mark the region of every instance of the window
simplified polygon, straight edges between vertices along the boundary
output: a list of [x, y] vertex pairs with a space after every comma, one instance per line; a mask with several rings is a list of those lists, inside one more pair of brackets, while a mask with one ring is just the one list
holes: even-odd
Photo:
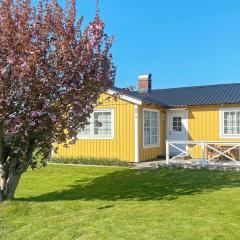
[[182, 130], [182, 117], [173, 117], [173, 131], [177, 132], [181, 132]]
[[160, 140], [159, 131], [159, 111], [151, 110], [145, 110], [144, 108], [143, 115], [143, 125], [144, 135], [143, 139], [144, 143], [144, 147], [159, 146], [159, 138]]
[[222, 137], [240, 137], [240, 109], [222, 109], [221, 112], [221, 132]]
[[89, 120], [89, 124], [85, 126], [84, 130], [80, 131], [78, 135], [79, 138], [95, 138], [112, 139], [114, 136], [113, 132], [114, 126], [113, 109], [103, 109], [99, 110], [95, 110], [92, 114]]

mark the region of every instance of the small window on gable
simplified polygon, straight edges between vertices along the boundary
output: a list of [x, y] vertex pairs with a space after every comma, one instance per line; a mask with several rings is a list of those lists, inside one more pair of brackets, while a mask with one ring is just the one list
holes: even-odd
[[238, 109], [234, 109], [228, 108], [230, 109], [225, 109], [221, 110], [221, 130], [222, 136], [220, 137], [240, 137], [240, 108]]

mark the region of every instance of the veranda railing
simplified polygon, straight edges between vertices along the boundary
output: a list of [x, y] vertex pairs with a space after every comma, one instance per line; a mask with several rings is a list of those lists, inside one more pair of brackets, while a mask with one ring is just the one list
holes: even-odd
[[[228, 141], [175, 141], [167, 140], [166, 143], [166, 161], [168, 165], [171, 161], [181, 157], [187, 156], [191, 158], [191, 154], [194, 150], [199, 149], [197, 150], [200, 151], [201, 158], [200, 156], [202, 166], [204, 166], [212, 161], [212, 160], [217, 159], [224, 157], [224, 158], [232, 161], [239, 165], [240, 165], [240, 142]], [[170, 147], [171, 147], [180, 153], [173, 156], [171, 156], [170, 151]], [[230, 154], [230, 152], [235, 149], [238, 152], [238, 156], [234, 158]], [[211, 155], [208, 153], [211, 152]]]

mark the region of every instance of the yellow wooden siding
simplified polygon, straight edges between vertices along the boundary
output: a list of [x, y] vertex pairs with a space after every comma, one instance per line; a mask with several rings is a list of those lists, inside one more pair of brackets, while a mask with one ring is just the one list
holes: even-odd
[[[165, 135], [166, 125], [165, 121], [166, 118], [164, 109], [158, 106], [150, 105], [144, 105], [139, 107], [139, 161], [142, 161], [154, 159], [158, 156], [160, 155], [164, 155], [165, 153]], [[160, 119], [159, 124], [160, 122], [160, 145], [159, 147], [145, 148], [143, 146], [143, 110], [144, 108], [151, 109], [159, 110], [160, 112]]]
[[188, 124], [189, 140], [192, 141], [204, 140], [211, 141], [239, 141], [240, 139], [240, 138], [236, 139], [237, 138], [221, 138], [220, 135], [220, 115], [219, 113], [221, 108], [229, 108], [240, 107], [240, 105], [228, 105], [220, 106], [214, 105], [216, 106], [208, 106], [190, 107], [188, 108], [188, 112], [189, 120]]
[[99, 109], [114, 108], [114, 139], [79, 139], [76, 143], [67, 148], [63, 147], [63, 145], [58, 145], [59, 149], [58, 154], [54, 156], [57, 157], [74, 158], [79, 157], [102, 158], [117, 159], [125, 161], [134, 162], [135, 158], [135, 154], [134, 127], [134, 104], [123, 100], [113, 98], [106, 94], [104, 94], [99, 98], [102, 104], [96, 108]]
[[[221, 138], [220, 135], [220, 109], [223, 108], [229, 108], [240, 107], [240, 105], [223, 105], [225, 106], [217, 105], [213, 105], [211, 106], [199, 106], [190, 107], [188, 108], [188, 112], [189, 120], [188, 125], [189, 141], [234, 141], [239, 142], [240, 138]], [[201, 152], [200, 147], [194, 151], [190, 152], [193, 157], [199, 157], [201, 156]]]
[[[115, 99], [104, 93], [99, 100], [103, 102], [98, 108], [114, 108], [114, 139], [79, 139], [75, 145], [71, 145], [69, 148], [65, 148], [60, 144], [58, 154], [54, 157], [64, 157], [69, 158], [84, 157], [117, 159], [131, 162], [135, 162], [135, 113], [134, 104], [124, 100], [119, 99]], [[139, 135], [138, 133], [139, 141], [139, 161], [155, 159], [157, 156], [165, 154], [166, 126], [166, 109], [155, 105], [149, 105], [145, 104], [138, 107], [139, 113]], [[213, 105], [211, 106], [195, 106], [187, 108], [189, 118], [188, 125], [189, 141], [240, 141], [240, 139], [220, 138], [220, 118], [219, 112], [221, 108], [228, 108], [240, 107], [240, 105]], [[143, 145], [143, 109], [145, 108], [159, 110], [160, 114], [160, 147], [144, 148]], [[201, 157], [200, 148], [191, 152], [194, 157]]]

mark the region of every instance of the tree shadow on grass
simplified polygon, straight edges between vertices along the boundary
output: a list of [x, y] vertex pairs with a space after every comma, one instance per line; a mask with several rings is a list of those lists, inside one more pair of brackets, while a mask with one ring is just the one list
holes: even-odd
[[192, 195], [201, 194], [206, 192], [219, 190], [223, 188], [229, 188], [240, 187], [240, 173], [234, 172], [213, 171], [203, 170], [171, 169], [164, 169], [157, 171], [139, 171], [131, 169], [124, 169], [95, 178], [92, 181], [84, 182], [82, 178], [78, 181], [73, 182], [73, 184], [62, 190], [54, 192], [50, 192], [42, 195], [26, 198], [19, 198], [15, 200], [28, 201], [45, 202], [52, 201], [75, 200], [107, 200], [111, 201], [120, 200], [136, 200], [140, 201], [155, 200], [172, 200], [185, 195]]

